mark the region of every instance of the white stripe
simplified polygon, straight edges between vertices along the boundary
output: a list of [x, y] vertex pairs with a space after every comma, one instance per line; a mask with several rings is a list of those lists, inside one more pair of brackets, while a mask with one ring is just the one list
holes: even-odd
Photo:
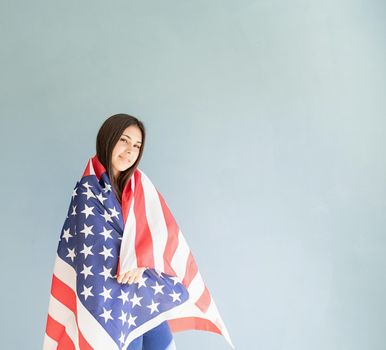
[[53, 339], [46, 334], [45, 333], [43, 344], [43, 350], [56, 350], [58, 345], [58, 343]]
[[[108, 333], [104, 330], [102, 326], [84, 306], [77, 296], [76, 303], [79, 329], [88, 343], [96, 350], [115, 349], [119, 350], [118, 346]], [[57, 277], [75, 291], [76, 291], [76, 273], [73, 268], [57, 255], [55, 264], [54, 273]]]
[[73, 312], [61, 303], [54, 297], [50, 294], [49, 314], [54, 320], [58, 322], [65, 327], [66, 332], [69, 337], [72, 341], [74, 343], [75, 349], [79, 350], [78, 328], [76, 322], [75, 316]]
[[89, 169], [90, 175], [95, 175], [95, 172], [92, 161], [92, 158], [90, 158], [89, 163]]
[[168, 232], [160, 200], [156, 189], [147, 176], [142, 171], [142, 184], [144, 195], [146, 217], [152, 237], [153, 247], [154, 267], [160, 271], [164, 271], [164, 259], [163, 255], [166, 247], [168, 236]]
[[195, 275], [190, 284], [188, 288], [189, 296], [192, 300], [192, 302], [196, 302], [201, 296], [205, 289], [205, 285], [203, 281], [202, 277], [199, 271], [197, 271], [196, 275]]
[[137, 262], [135, 249], [136, 227], [136, 220], [134, 212], [134, 203], [135, 199], [133, 197], [124, 229], [120, 250], [119, 256], [120, 272], [121, 274], [129, 271], [137, 267]]
[[186, 268], [187, 263], [190, 252], [190, 250], [184, 237], [181, 231], [182, 230], [179, 230], [178, 235], [178, 243], [177, 248], [171, 262], [171, 265], [173, 269], [181, 280], [182, 281], [183, 280], [185, 276]]

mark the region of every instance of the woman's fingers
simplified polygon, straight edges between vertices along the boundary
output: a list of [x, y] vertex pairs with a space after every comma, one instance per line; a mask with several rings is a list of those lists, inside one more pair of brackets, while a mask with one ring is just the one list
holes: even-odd
[[117, 277], [117, 281], [120, 283], [130, 283], [128, 284], [134, 283], [138, 283], [141, 276], [146, 268], [139, 268], [127, 272], [124, 274]]
[[127, 283], [131, 275], [131, 272], [127, 272], [127, 274], [126, 272], [123, 278], [122, 283]]

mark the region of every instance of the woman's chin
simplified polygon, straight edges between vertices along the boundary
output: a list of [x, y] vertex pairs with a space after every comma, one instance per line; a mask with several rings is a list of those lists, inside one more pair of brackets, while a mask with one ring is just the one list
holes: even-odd
[[127, 170], [132, 166], [130, 165], [125, 165], [127, 166], [123, 166], [118, 169], [122, 172]]

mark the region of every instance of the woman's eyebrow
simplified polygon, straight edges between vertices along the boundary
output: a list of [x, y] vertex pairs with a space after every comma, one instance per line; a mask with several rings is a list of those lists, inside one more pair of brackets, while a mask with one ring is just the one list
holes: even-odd
[[[128, 137], [131, 141], [131, 137], [125, 134], [122, 134], [122, 135]], [[141, 141], [137, 141], [137, 143], [143, 143]]]

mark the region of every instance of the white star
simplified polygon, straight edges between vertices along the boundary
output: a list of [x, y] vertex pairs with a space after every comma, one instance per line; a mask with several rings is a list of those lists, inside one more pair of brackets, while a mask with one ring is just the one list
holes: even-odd
[[134, 297], [129, 300], [132, 302], [132, 307], [136, 306], [134, 305], [143, 306], [140, 304], [140, 300], [144, 297], [139, 297], [135, 294], [137, 293], [134, 293]]
[[82, 184], [85, 188], [86, 186], [86, 189], [89, 189], [93, 187], [93, 186], [88, 184], [88, 182], [84, 182], [86, 183]]
[[151, 314], [155, 311], [159, 312], [158, 308], [156, 307], [160, 304], [158, 303], [154, 303], [154, 300], [152, 300], [152, 304], [151, 305], [147, 305], [147, 307], [151, 309]]
[[84, 226], [83, 230], [80, 231], [80, 232], [85, 234], [85, 238], [89, 237], [87, 236], [90, 235], [94, 235], [94, 233], [92, 231], [93, 225], [87, 226], [85, 223]]
[[105, 240], [105, 242], [108, 238], [112, 239], [112, 238], [111, 234], [112, 230], [107, 230], [104, 226], [103, 228], [103, 232], [100, 232], [100, 234], [104, 236]]
[[155, 286], [151, 286], [154, 290], [155, 291], [154, 294], [156, 295], [158, 293], [165, 294], [162, 291], [162, 287], [163, 289], [164, 285], [160, 285], [159, 286], [158, 281], [156, 281], [156, 285]]
[[76, 210], [76, 206], [78, 205], [73, 205], [72, 207], [72, 211], [70, 215], [75, 216], [77, 215]]
[[67, 248], [68, 252], [68, 253], [66, 257], [72, 258], [71, 259], [73, 262], [75, 257], [76, 257], [75, 248], [71, 249]]
[[109, 191], [111, 191], [111, 185], [106, 183], [105, 182], [104, 191], [106, 193]]
[[75, 187], [72, 194], [72, 199], [75, 199], [73, 198], [77, 195], [77, 191], [78, 187]]
[[112, 217], [111, 214], [110, 214], [105, 210], [103, 215], [100, 216], [104, 217], [106, 223], [107, 222], [109, 221], [112, 222], [114, 221], [110, 218]]
[[73, 237], [70, 233], [70, 228], [66, 229], [64, 229], [63, 232], [62, 238], [64, 238], [68, 244], [68, 239], [72, 237]]
[[83, 245], [83, 250], [80, 252], [84, 254], [84, 259], [86, 259], [88, 255], [94, 255], [91, 250], [92, 246], [93, 245], [87, 246], [84, 244]]
[[87, 196], [87, 200], [89, 200], [91, 198], [96, 198], [96, 197], [90, 188], [89, 189], [88, 187], [86, 192], [83, 192], [81, 193]]
[[127, 320], [127, 313], [123, 312], [123, 310], [121, 310], [121, 316], [119, 318], [122, 322], [122, 327], [124, 324]]
[[85, 278], [84, 276], [85, 280], [88, 276], [89, 275], [94, 275], [91, 271], [92, 265], [88, 266], [87, 267], [84, 263], [83, 265], [83, 271], [82, 269], [81, 274], [84, 274]]
[[112, 319], [111, 314], [112, 310], [110, 309], [111, 310], [106, 310], [104, 306], [103, 308], [104, 312], [98, 316], [100, 316], [104, 318], [105, 320], [105, 322], [106, 324], [109, 319], [113, 320], [113, 317]]
[[86, 218], [87, 219], [89, 215], [94, 215], [95, 217], [95, 215], [92, 210], [95, 208], [93, 207], [88, 207], [86, 203], [85, 205], [85, 209], [82, 211], [81, 212], [85, 214]]
[[181, 301], [179, 295], [180, 297], [181, 293], [176, 293], [173, 289], [173, 293], [168, 295], [171, 296], [173, 298], [173, 302], [177, 301], [175, 300]]
[[143, 277], [143, 276], [142, 274], [139, 278], [138, 283], [137, 281], [138, 285], [138, 289], [143, 286], [143, 287], [147, 287], [146, 283], [145, 285], [145, 280], [149, 279], [147, 277]]
[[104, 276], [105, 282], [109, 277], [112, 278], [111, 272], [112, 268], [108, 269], [104, 266], [103, 267], [103, 272], [101, 272], [98, 274]]
[[121, 344], [122, 345], [123, 345], [125, 341], [125, 337], [123, 332], [121, 330], [121, 335], [119, 339], [119, 340]]
[[108, 199], [102, 196], [104, 195], [101, 193], [97, 195], [96, 196], [101, 203], [104, 204], [104, 201]]
[[110, 289], [106, 289], [103, 285], [103, 290], [105, 290], [101, 293], [99, 293], [100, 296], [101, 294], [104, 298], [105, 303], [107, 299], [112, 299], [111, 295], [110, 295], [112, 288]]
[[94, 296], [91, 291], [92, 287], [93, 286], [87, 287], [84, 285], [83, 286], [83, 292], [80, 293], [85, 296], [85, 299], [86, 301], [89, 296]]
[[131, 325], [136, 326], [135, 321], [135, 320], [137, 317], [138, 316], [133, 317], [131, 314], [130, 312], [129, 317], [129, 319], [127, 320], [129, 328]]
[[113, 217], [117, 217], [117, 219], [119, 214], [121, 214], [117, 211], [116, 210], [115, 205], [113, 209], [109, 208], [108, 208], [111, 212], [111, 216]]
[[104, 245], [103, 247], [103, 251], [99, 253], [99, 254], [103, 255], [105, 260], [109, 257], [115, 257], [111, 254], [111, 250], [114, 248], [107, 249]]
[[127, 300], [128, 303], [128, 296], [129, 292], [124, 292], [122, 289], [121, 291], [121, 295], [117, 297], [122, 300], [123, 304], [124, 305]]

